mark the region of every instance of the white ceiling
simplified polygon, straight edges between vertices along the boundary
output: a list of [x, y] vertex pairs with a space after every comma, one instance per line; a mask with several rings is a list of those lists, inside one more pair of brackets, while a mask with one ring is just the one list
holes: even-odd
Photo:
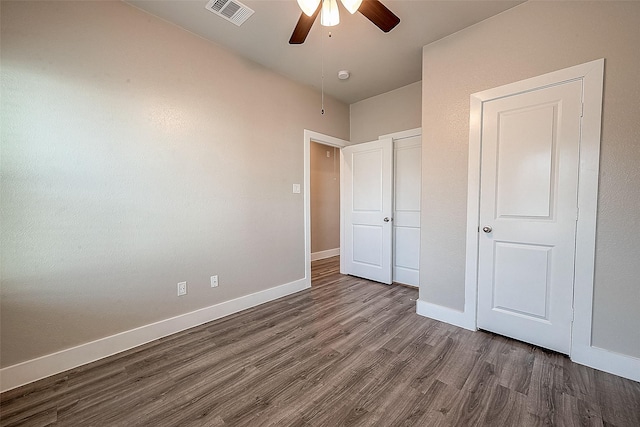
[[[340, 24], [334, 27], [320, 27], [319, 16], [303, 45], [289, 45], [288, 41], [301, 12], [295, 0], [237, 0], [256, 11], [240, 28], [205, 9], [207, 0], [125, 0], [130, 4], [203, 37], [292, 79], [320, 90], [322, 81], [322, 69], [324, 64], [324, 92], [348, 104], [356, 102], [421, 80], [422, 50], [423, 46], [517, 5], [523, 1], [444, 0], [381, 0], [385, 5], [401, 19], [400, 24], [386, 35], [361, 14], [350, 15], [340, 4]], [[337, 72], [344, 69], [351, 71], [351, 79], [344, 81], [337, 79]]]

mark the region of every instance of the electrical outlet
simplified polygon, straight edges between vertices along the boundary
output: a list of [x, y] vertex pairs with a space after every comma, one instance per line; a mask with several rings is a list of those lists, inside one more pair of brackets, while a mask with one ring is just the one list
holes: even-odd
[[177, 294], [178, 296], [182, 296], [187, 294], [187, 283], [186, 281], [184, 282], [179, 282], [177, 285]]
[[218, 285], [218, 275], [215, 275], [211, 276], [211, 287], [217, 287]]

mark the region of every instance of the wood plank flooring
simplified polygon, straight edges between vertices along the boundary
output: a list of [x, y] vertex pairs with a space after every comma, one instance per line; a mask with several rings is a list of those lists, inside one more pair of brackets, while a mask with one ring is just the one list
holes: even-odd
[[640, 426], [640, 384], [572, 363], [567, 357], [486, 332], [472, 332], [415, 315], [416, 289], [396, 285], [388, 286], [338, 274], [338, 257], [314, 262], [312, 272], [313, 288], [148, 344], [129, 351], [5, 393], [0, 396], [0, 426], [14, 426], [426, 426]]

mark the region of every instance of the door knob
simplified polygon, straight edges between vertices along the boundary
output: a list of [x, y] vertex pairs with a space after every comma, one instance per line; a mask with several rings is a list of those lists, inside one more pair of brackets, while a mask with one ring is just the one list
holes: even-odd
[[486, 233], [490, 233], [492, 232], [492, 228], [489, 226], [484, 226], [482, 229], [482, 231]]
[[386, 217], [382, 220], [385, 222], [389, 222], [392, 221], [392, 218]]

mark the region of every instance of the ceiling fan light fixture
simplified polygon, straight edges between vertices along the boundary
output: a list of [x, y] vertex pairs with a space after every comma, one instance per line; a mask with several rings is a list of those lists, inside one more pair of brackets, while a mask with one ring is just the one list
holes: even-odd
[[[304, 43], [319, 13], [322, 26], [333, 26], [339, 24], [339, 13], [337, 0], [297, 0], [301, 8], [311, 10], [311, 5], [316, 5], [315, 11], [310, 16], [303, 11], [300, 16], [289, 41], [289, 44], [296, 45]], [[400, 23], [400, 19], [391, 11], [378, 0], [341, 0], [344, 6], [352, 12], [358, 11], [381, 30], [386, 33], [390, 31]], [[209, 0], [212, 1], [232, 1], [230, 0]]]
[[341, 0], [345, 8], [352, 14], [356, 13], [362, 2], [362, 0]]
[[339, 24], [339, 12], [337, 2], [337, 0], [322, 0], [321, 21], [321, 26], [334, 26]]
[[311, 17], [317, 9], [319, 5], [321, 0], [297, 0], [297, 2], [302, 11], [308, 16]]

